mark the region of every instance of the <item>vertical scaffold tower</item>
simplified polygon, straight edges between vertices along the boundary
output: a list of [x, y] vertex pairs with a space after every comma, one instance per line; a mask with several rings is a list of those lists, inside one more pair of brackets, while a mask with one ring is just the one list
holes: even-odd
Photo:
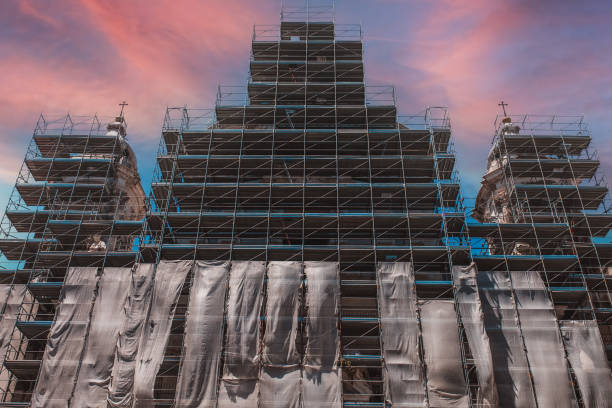
[[[366, 86], [364, 77], [362, 31], [359, 25], [336, 25], [333, 3], [320, 4], [313, 1], [294, 7], [284, 4], [280, 26], [254, 26], [249, 80], [246, 87], [219, 86], [215, 109], [167, 108], [153, 181], [145, 234], [141, 248], [143, 261], [180, 260], [338, 262], [340, 270], [341, 290], [340, 324], [343, 374], [343, 402], [345, 406], [385, 406], [385, 395], [378, 292], [377, 263], [411, 263], [414, 273], [418, 301], [441, 300], [453, 302], [452, 264], [469, 265], [470, 256], [458, 179], [454, 169], [455, 157], [450, 138], [450, 121], [445, 108], [431, 107], [419, 115], [398, 116], [393, 86]], [[172, 402], [180, 358], [186, 303], [181, 303], [177, 312], [155, 393], [157, 400]], [[464, 360], [465, 375], [470, 377], [470, 364]]]
[[[612, 247], [609, 240], [612, 218], [608, 189], [604, 178], [597, 173], [600, 164], [597, 154], [591, 147], [591, 134], [582, 116], [554, 115], [503, 115], [496, 117], [495, 134], [488, 158], [487, 167], [472, 216], [480, 223], [469, 224], [469, 231], [473, 241], [474, 258], [480, 274], [498, 273], [509, 278], [517, 311], [517, 324], [526, 353], [526, 367], [531, 371], [532, 385], [538, 405], [544, 407], [542, 395], [555, 392], [538, 381], [538, 370], [551, 369], [535, 353], [529, 338], [537, 329], [543, 342], [546, 337], [546, 329], [557, 330], [563, 340], [575, 401], [582, 406], [595, 406], [589, 389], [583, 384], [584, 365], [589, 354], [587, 339], [601, 349], [602, 339], [608, 362], [612, 359], [612, 308], [610, 288], [612, 281]], [[547, 318], [532, 322], [533, 311], [521, 310], [521, 294], [525, 289], [517, 279], [516, 271], [524, 271], [543, 284], [541, 288], [545, 300], [538, 306], [543, 309], [549, 308], [557, 323], [549, 327]], [[603, 367], [599, 379], [609, 385], [609, 367], [606, 374], [606, 362], [592, 363], [592, 369]], [[580, 339], [582, 362], [574, 355], [576, 346], [570, 341]], [[548, 346], [549, 355], [557, 351], [551, 341]], [[530, 288], [534, 294], [537, 283]]]
[[0, 290], [2, 294], [2, 338], [0, 342], [0, 404], [15, 404], [29, 401], [34, 388], [66, 272], [71, 267], [91, 267], [95, 268], [129, 266], [138, 260], [138, 238], [141, 233], [146, 206], [135, 157], [126, 140], [127, 124], [122, 112], [119, 117], [81, 116], [67, 115], [55, 118], [41, 115], [38, 121], [1, 224], [0, 247], [2, 254], [2, 268], [0, 272]]

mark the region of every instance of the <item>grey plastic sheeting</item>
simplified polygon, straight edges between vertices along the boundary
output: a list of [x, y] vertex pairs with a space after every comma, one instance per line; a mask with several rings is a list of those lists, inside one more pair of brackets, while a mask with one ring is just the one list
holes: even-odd
[[264, 408], [300, 408], [300, 393], [301, 371], [297, 368], [293, 367], [263, 366], [260, 378], [260, 400], [259, 407]]
[[37, 383], [32, 398], [31, 406], [37, 408], [54, 408], [67, 407], [73, 388], [83, 350], [95, 294], [97, 267], [73, 267], [68, 270], [61, 292], [60, 299], [55, 318], [50, 330]]
[[5, 308], [7, 304], [12, 285], [10, 284], [0, 284], [0, 313], [2, 314], [0, 317], [0, 364], [2, 364], [6, 352], [6, 348], [9, 343], [10, 339], [9, 337], [12, 331], [12, 326], [11, 328], [7, 327], [12, 323], [14, 324], [14, 319], [11, 323], [8, 319], [5, 324], [4, 320], [4, 316]]
[[129, 293], [120, 317], [123, 322], [118, 338], [114, 363], [112, 369], [111, 382], [107, 398], [108, 406], [115, 408], [128, 408], [132, 406], [133, 400], [133, 387], [137, 353], [143, 327], [150, 305], [155, 267], [155, 264], [138, 264], [132, 271], [129, 287]]
[[234, 261], [231, 266], [229, 282], [229, 291], [227, 305], [226, 330], [226, 340], [224, 353], [225, 359], [220, 387], [218, 408], [235, 407], [241, 407], [248, 408], [257, 406], [257, 400], [259, 392], [259, 352], [261, 343], [260, 338], [260, 314], [262, 310], [265, 269], [265, 263], [256, 261]]
[[424, 357], [427, 369], [427, 383], [429, 407], [433, 408], [452, 407], [468, 407], [469, 403], [462, 361], [461, 348], [457, 324], [457, 318], [453, 300], [427, 300], [420, 302], [420, 310]]
[[529, 369], [518, 322], [512, 290], [509, 278], [505, 272], [499, 271], [479, 271], [477, 275], [478, 289], [480, 294], [484, 317], [485, 326], [490, 343], [493, 359], [494, 374], [499, 396], [499, 407], [526, 408], [535, 407], [536, 405], [531, 382]]
[[263, 340], [263, 366], [260, 378], [260, 406], [268, 408], [293, 408], [298, 406], [300, 393], [301, 372], [300, 368], [301, 358], [297, 345], [299, 330], [299, 324], [298, 320], [301, 302], [301, 292], [302, 264], [298, 262], [281, 261], [268, 263], [268, 281], [265, 317], [266, 328]]
[[575, 406], [573, 390], [570, 384], [568, 368], [564, 353], [563, 345], [552, 302], [548, 297], [544, 283], [538, 271], [511, 271], [510, 275], [514, 289], [520, 323], [536, 393], [538, 407], [553, 407], [562, 408]]
[[154, 383], [163, 359], [179, 296], [183, 286], [186, 276], [190, 269], [192, 262], [186, 261], [161, 261], [156, 268], [152, 298], [149, 313], [144, 323], [136, 361], [134, 388], [134, 408], [141, 408], [153, 406], [154, 392]]
[[560, 327], [568, 358], [574, 372], [582, 397], [583, 402], [585, 407], [608, 408], [612, 402], [612, 374], [609, 366], [596, 321], [559, 321]]
[[465, 267], [453, 265], [452, 272], [455, 288], [455, 295], [462, 324], [464, 328], [476, 369], [479, 388], [477, 396], [477, 407], [496, 407], [498, 403], [497, 389], [493, 373], [493, 362], [489, 340], [484, 327], [484, 319], [476, 279], [476, 266], [473, 264]]
[[193, 279], [190, 292], [183, 345], [182, 361], [177, 382], [175, 406], [183, 408], [213, 408], [217, 406], [217, 381], [219, 374], [219, 367], [223, 341], [223, 324], [226, 290], [228, 283], [229, 262], [196, 261], [193, 272]]
[[385, 394], [386, 401], [396, 407], [416, 407], [425, 406], [426, 399], [423, 373], [422, 369], [423, 365], [419, 350], [419, 329], [417, 321], [417, 311], [416, 294], [414, 286], [414, 272], [411, 263], [393, 262], [393, 263], [378, 263], [378, 299], [381, 324], [381, 335], [383, 346]]
[[268, 266], [268, 277], [267, 298], [265, 318], [266, 326], [263, 348], [263, 363], [272, 366], [287, 366], [300, 364], [301, 360], [297, 345], [298, 335], [298, 322], [301, 299], [301, 286], [302, 264], [298, 262], [270, 262]]
[[11, 335], [13, 330], [18, 316], [19, 308], [23, 301], [26, 291], [26, 286], [22, 284], [9, 285], [0, 285], [0, 296], [2, 296], [2, 307], [4, 310], [0, 322], [0, 366], [1, 368], [9, 343], [10, 345]]
[[71, 401], [71, 407], [105, 407], [111, 372], [114, 360], [119, 330], [123, 322], [123, 316], [122, 312], [128, 292], [131, 275], [131, 268], [105, 268], [98, 284], [98, 293], [94, 306], [83, 359], [79, 371], [73, 397]]
[[341, 407], [341, 378], [337, 364], [339, 359], [340, 341], [338, 330], [339, 301], [340, 297], [339, 274], [339, 267], [337, 263], [329, 262], [306, 262], [304, 268], [306, 279], [306, 299], [307, 316], [305, 328], [307, 340], [303, 362], [302, 396], [303, 406], [330, 407]]
[[0, 284], [0, 313], [4, 313], [4, 308], [7, 303], [9, 295], [12, 285], [10, 284]]

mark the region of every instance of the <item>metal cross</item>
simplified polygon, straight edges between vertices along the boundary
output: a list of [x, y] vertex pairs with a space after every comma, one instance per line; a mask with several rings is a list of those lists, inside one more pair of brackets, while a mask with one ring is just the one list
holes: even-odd
[[509, 105], [502, 100], [498, 105], [499, 106], [501, 106], [503, 110], [504, 116], [508, 116], [507, 115], [505, 107]]
[[121, 108], [120, 117], [123, 117], [124, 107], [129, 105], [124, 101], [118, 105], [122, 107]]

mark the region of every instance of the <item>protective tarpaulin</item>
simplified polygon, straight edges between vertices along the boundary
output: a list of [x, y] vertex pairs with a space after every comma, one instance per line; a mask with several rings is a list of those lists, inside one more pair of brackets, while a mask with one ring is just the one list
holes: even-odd
[[72, 392], [84, 346], [95, 295], [97, 267], [70, 267], [68, 271], [61, 292], [55, 318], [50, 330], [42, 362], [38, 380], [32, 398], [31, 406], [38, 408], [66, 408]]
[[83, 359], [79, 371], [73, 397], [71, 401], [71, 407], [105, 407], [111, 372], [113, 365], [119, 330], [123, 322], [124, 313], [122, 313], [127, 295], [131, 278], [131, 268], [105, 268], [98, 284], [98, 292], [94, 306]]
[[447, 407], [469, 407], [468, 395], [462, 362], [461, 347], [458, 330], [454, 302], [450, 300], [427, 300], [420, 302], [420, 310], [424, 357], [427, 369], [427, 384], [429, 404], [430, 408]]
[[175, 406], [182, 408], [215, 408], [217, 403], [217, 380], [219, 376], [219, 365], [223, 342], [223, 323], [225, 304], [225, 296], [228, 283], [229, 262], [211, 261], [197, 261], [194, 266], [185, 326], [182, 361], [177, 382]]
[[133, 400], [133, 390], [136, 361], [142, 330], [150, 305], [155, 267], [155, 264], [138, 264], [132, 271], [129, 287], [129, 293], [122, 312], [119, 317], [123, 322], [118, 339], [107, 400], [109, 406], [115, 408], [131, 408]]
[[300, 304], [302, 264], [298, 262], [284, 261], [270, 262], [268, 266], [268, 276], [267, 299], [265, 315], [266, 330], [264, 334], [263, 357], [263, 364], [283, 366], [300, 364], [301, 358], [297, 347], [298, 335], [298, 321]]
[[414, 286], [414, 271], [411, 263], [395, 262], [391, 263], [379, 263], [377, 270], [378, 281], [378, 300], [381, 325], [381, 334], [383, 346], [384, 367], [385, 395], [387, 402], [395, 407], [417, 407], [424, 406], [426, 401], [424, 379], [422, 368], [422, 361], [419, 350], [419, 329], [417, 321], [417, 313], [416, 292]]
[[154, 391], [154, 383], [163, 359], [178, 299], [184, 283], [186, 276], [190, 269], [192, 262], [188, 261], [161, 261], [156, 268], [153, 291], [150, 310], [143, 326], [136, 362], [134, 385], [135, 408], [153, 406]]
[[302, 269], [302, 264], [298, 262], [281, 261], [268, 263], [268, 280], [265, 319], [266, 327], [263, 342], [263, 366], [260, 378], [260, 402], [263, 407], [278, 408], [290, 408], [297, 407], [300, 399], [300, 389], [301, 375], [300, 366], [301, 358], [297, 345], [299, 330], [299, 318]]
[[582, 397], [583, 402], [585, 407], [608, 408], [612, 402], [612, 373], [607, 363], [607, 359], [597, 323], [593, 321], [560, 321], [559, 323], [569, 362], [573, 369]]
[[0, 284], [0, 313], [4, 313], [4, 309], [6, 304], [8, 300], [9, 294], [11, 290], [12, 285], [10, 284]]
[[493, 361], [488, 337], [484, 327], [484, 317], [478, 293], [476, 278], [476, 266], [473, 264], [467, 267], [453, 266], [452, 272], [455, 288], [455, 294], [459, 312], [476, 369], [479, 387], [476, 404], [480, 407], [496, 407], [498, 403], [497, 389], [493, 373]]
[[26, 286], [22, 284], [9, 285], [0, 285], [0, 296], [3, 296], [2, 301], [3, 313], [0, 322], [0, 366], [1, 368], [9, 343], [10, 345], [11, 335], [13, 330], [18, 316], [19, 308], [23, 301], [26, 291]]
[[342, 407], [341, 391], [342, 393], [341, 374], [338, 369], [328, 370], [305, 366], [302, 373], [302, 407]]
[[301, 373], [298, 367], [279, 367], [267, 366], [262, 368], [260, 379], [260, 403], [259, 407], [266, 408], [299, 408]]
[[498, 392], [500, 407], [525, 408], [536, 407], [535, 399], [531, 383], [530, 374], [519, 328], [510, 281], [506, 273], [499, 271], [479, 271], [477, 275], [477, 281], [483, 309], [485, 326], [489, 338], [493, 360], [494, 374]]
[[229, 284], [229, 291], [227, 303], [225, 357], [218, 404], [218, 408], [233, 407], [241, 407], [248, 408], [257, 406], [259, 366], [260, 328], [260, 317], [263, 301], [263, 291], [265, 271], [265, 263], [256, 261], [234, 261], [231, 266]]
[[307, 317], [305, 321], [306, 325], [306, 344], [303, 362], [304, 366], [302, 382], [302, 398], [304, 406], [329, 407], [341, 407], [341, 378], [337, 364], [339, 359], [340, 341], [338, 330], [338, 319], [340, 294], [339, 267], [337, 263], [331, 262], [306, 262], [304, 268], [306, 279], [306, 299]]
[[573, 390], [570, 384], [570, 379], [562, 341], [553, 305], [547, 294], [545, 286], [538, 271], [511, 271], [510, 274], [516, 298], [517, 308], [529, 364], [531, 370], [537, 401], [539, 407], [555, 407], [559, 408], [575, 406]]

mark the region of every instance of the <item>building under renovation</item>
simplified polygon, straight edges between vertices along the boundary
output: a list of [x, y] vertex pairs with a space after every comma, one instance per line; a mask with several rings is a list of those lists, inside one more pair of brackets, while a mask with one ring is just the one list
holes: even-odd
[[[138, 259], [138, 238], [141, 234], [146, 207], [146, 198], [139, 179], [135, 156], [127, 142], [127, 124], [123, 115], [114, 118], [66, 116], [51, 118], [41, 115], [38, 121], [1, 224], [0, 247], [4, 260], [0, 274], [0, 309], [3, 313], [0, 323], [0, 372], [1, 406], [28, 406], [33, 394], [40, 393], [49, 387], [58, 389], [57, 402], [41, 403], [32, 406], [67, 406], [62, 401], [74, 384], [75, 374], [88, 357], [91, 363], [98, 364], [94, 349], [89, 356], [83, 354], [85, 341], [94, 346], [87, 336], [99, 336], [106, 331], [104, 321], [96, 334], [90, 319], [99, 271], [115, 271], [99, 281], [116, 283], [111, 274], [129, 270]], [[108, 308], [109, 303], [120, 302], [120, 298], [113, 299], [115, 288], [97, 287], [99, 308]], [[89, 297], [79, 293], [87, 288]], [[115, 314], [109, 309], [108, 319]], [[105, 299], [102, 291], [109, 292]]]
[[220, 87], [214, 109], [169, 108], [166, 113], [149, 197], [145, 198], [127, 136], [124, 114], [110, 119], [65, 117], [57, 121], [41, 115], [5, 214], [0, 239], [4, 268], [0, 270], [0, 407], [473, 407], [608, 407], [612, 400], [612, 332], [611, 323], [612, 246], [606, 238], [612, 225], [607, 189], [597, 174], [599, 162], [589, 148], [591, 136], [581, 117], [500, 116], [481, 189], [470, 216], [462, 204], [447, 109], [430, 107], [417, 116], [398, 114], [393, 87], [365, 86], [361, 26], [336, 24], [332, 7], [311, 4], [306, 8], [283, 7], [280, 25], [254, 27], [247, 87]]
[[474, 262], [478, 269], [477, 282], [493, 357], [496, 383], [500, 397], [510, 390], [517, 396], [516, 406], [568, 406], [603, 407], [612, 405], [612, 387], [609, 364], [612, 356], [612, 305], [610, 287], [612, 283], [612, 245], [605, 239], [612, 226], [608, 188], [597, 172], [600, 163], [595, 152], [590, 149], [591, 135], [581, 116], [503, 116], [497, 118], [495, 135], [473, 215], [481, 223], [469, 224]]

